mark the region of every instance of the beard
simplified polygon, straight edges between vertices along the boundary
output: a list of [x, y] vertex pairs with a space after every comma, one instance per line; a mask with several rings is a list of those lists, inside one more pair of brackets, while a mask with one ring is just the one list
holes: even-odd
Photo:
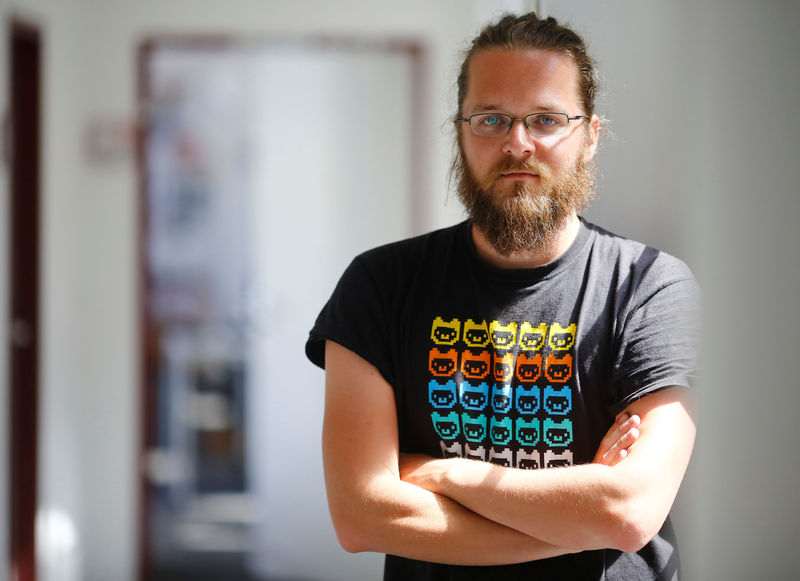
[[[553, 177], [550, 165], [533, 158], [520, 162], [509, 158], [493, 167], [482, 182], [477, 181], [465, 160], [460, 142], [457, 155], [452, 165], [453, 174], [457, 182], [457, 193], [473, 224], [479, 228], [489, 242], [501, 255], [506, 256], [519, 251], [539, 250], [554, 240], [571, 216], [585, 209], [594, 198], [596, 165], [579, 159], [575, 164], [560, 175]], [[539, 174], [539, 184], [514, 181], [509, 189], [501, 190], [496, 184], [502, 173], [510, 171], [527, 171]]]

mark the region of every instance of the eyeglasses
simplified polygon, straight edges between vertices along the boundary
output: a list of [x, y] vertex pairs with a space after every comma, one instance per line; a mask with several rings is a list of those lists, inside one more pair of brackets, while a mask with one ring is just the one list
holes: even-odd
[[467, 118], [458, 116], [455, 120], [468, 123], [474, 134], [483, 137], [498, 137], [508, 134], [515, 120], [521, 120], [531, 135], [539, 138], [557, 136], [566, 132], [569, 126], [569, 122], [575, 120], [588, 119], [587, 115], [578, 115], [570, 117], [567, 113], [545, 112], [530, 114], [524, 117], [518, 118], [502, 113], [483, 113], [475, 114]]

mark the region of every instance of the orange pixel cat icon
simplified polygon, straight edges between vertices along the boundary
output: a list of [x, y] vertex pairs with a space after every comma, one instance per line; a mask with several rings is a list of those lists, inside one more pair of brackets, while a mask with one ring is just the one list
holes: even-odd
[[561, 383], [566, 382], [572, 377], [573, 359], [571, 354], [566, 354], [560, 357], [555, 354], [548, 354], [545, 365], [545, 375], [548, 380], [555, 383]]
[[482, 351], [476, 354], [468, 350], [463, 352], [461, 370], [464, 377], [471, 379], [482, 379], [489, 374], [490, 366], [490, 351]]
[[499, 357], [495, 354], [494, 361], [494, 374], [496, 381], [503, 383], [507, 383], [511, 380], [514, 370], [514, 358], [513, 353], [507, 353]]
[[449, 377], [455, 372], [458, 366], [458, 353], [455, 349], [442, 351], [435, 347], [430, 350], [429, 361], [429, 370], [434, 376], [441, 377]]
[[538, 380], [541, 376], [542, 364], [542, 355], [538, 353], [531, 357], [521, 351], [517, 357], [515, 371], [518, 381], [523, 382], [533, 382]]

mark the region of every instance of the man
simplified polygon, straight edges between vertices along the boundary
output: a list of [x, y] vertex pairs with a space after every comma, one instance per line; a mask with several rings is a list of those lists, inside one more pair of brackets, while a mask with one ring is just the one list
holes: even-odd
[[456, 124], [459, 152], [453, 168], [469, 219], [460, 225], [369, 251], [353, 260], [311, 331], [306, 354], [327, 371], [323, 450], [329, 505], [337, 535], [345, 550], [387, 552], [385, 579], [676, 579], [677, 553], [668, 514], [689, 460], [695, 431], [688, 403], [689, 380], [692, 373], [698, 290], [689, 270], [678, 260], [640, 244], [611, 235], [577, 216], [593, 195], [593, 164], [601, 123], [594, 112], [595, 70], [580, 37], [554, 20], [508, 16], [485, 28], [473, 42], [461, 69]]

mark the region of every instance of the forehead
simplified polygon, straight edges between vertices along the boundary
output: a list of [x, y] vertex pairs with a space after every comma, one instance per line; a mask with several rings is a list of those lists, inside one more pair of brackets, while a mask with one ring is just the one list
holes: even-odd
[[467, 89], [463, 106], [465, 115], [479, 109], [499, 109], [516, 114], [525, 114], [539, 110], [561, 111], [575, 114], [580, 107], [578, 92], [578, 69], [572, 58], [567, 55], [548, 50], [538, 49], [510, 50], [502, 49], [488, 49], [473, 55], [469, 65]]

